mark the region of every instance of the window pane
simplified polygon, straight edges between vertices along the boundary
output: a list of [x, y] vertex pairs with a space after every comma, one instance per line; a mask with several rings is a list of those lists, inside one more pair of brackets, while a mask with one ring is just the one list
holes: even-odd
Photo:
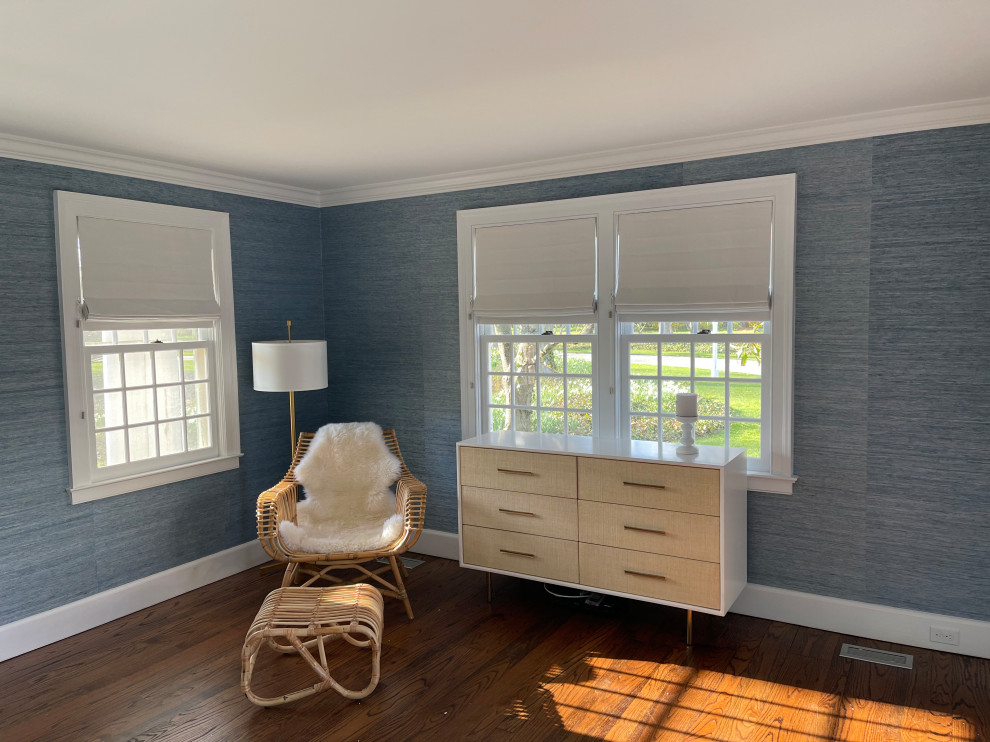
[[123, 392], [94, 393], [94, 423], [97, 430], [110, 427], [116, 427], [124, 424], [123, 397]]
[[205, 348], [189, 349], [183, 351], [183, 359], [184, 379], [187, 381], [204, 379], [208, 378], [207, 353]]
[[91, 359], [91, 365], [94, 390], [121, 388], [120, 354], [107, 354], [105, 355], [94, 355]]
[[142, 344], [146, 342], [144, 330], [120, 330], [115, 332], [117, 337], [116, 342], [121, 345], [128, 344]]
[[761, 455], [760, 435], [762, 426], [758, 423], [730, 423], [730, 438], [729, 445], [733, 447], [745, 447], [747, 450], [747, 457], [755, 459], [759, 459]]
[[739, 333], [764, 334], [764, 323], [761, 321], [746, 321], [744, 322], [736, 322], [732, 323], [732, 333]]
[[699, 419], [695, 427], [695, 436], [697, 445], [706, 445], [721, 446], [725, 444], [725, 422], [721, 419], [711, 420]]
[[659, 331], [659, 323], [655, 322], [639, 322], [634, 324], [634, 328], [633, 330], [634, 334], [657, 334]]
[[541, 432], [551, 434], [564, 434], [564, 412], [551, 412], [543, 411], [541, 414]]
[[151, 363], [151, 353], [147, 352], [139, 352], [137, 353], [125, 353], [124, 358], [126, 385], [130, 387], [147, 385], [151, 385], [153, 381]]
[[762, 343], [731, 343], [730, 348], [730, 375], [739, 378], [759, 378], [761, 374]]
[[593, 371], [591, 348], [590, 343], [567, 343], [567, 350], [566, 373], [591, 374]]
[[633, 412], [658, 412], [658, 384], [656, 380], [634, 379], [630, 381], [630, 410]]
[[588, 324], [572, 324], [568, 326], [569, 333], [572, 335], [594, 335], [597, 331], [597, 326], [593, 322]]
[[658, 347], [658, 343], [632, 343], [629, 347], [629, 358], [630, 374], [636, 376], [656, 376], [658, 372], [657, 357]]
[[631, 440], [657, 441], [657, 432], [658, 420], [656, 417], [642, 416], [632, 416], [630, 423]]
[[152, 343], [156, 342], [169, 343], [176, 341], [176, 329], [156, 329], [148, 331], [148, 342]]
[[507, 375], [493, 375], [489, 377], [490, 388], [489, 399], [491, 404], [510, 404], [509, 393], [511, 377]]
[[129, 425], [153, 421], [155, 417], [153, 389], [149, 389], [127, 390], [127, 420]]
[[685, 393], [690, 392], [690, 384], [685, 381], [668, 381], [664, 380], [662, 386], [661, 410], [665, 413], [672, 414], [676, 413], [676, 395], [679, 393]]
[[208, 387], [208, 383], [201, 383], [197, 384], [189, 384], [185, 385], [185, 400], [186, 414], [189, 415], [205, 414], [209, 412]]
[[164, 456], [181, 453], [185, 450], [184, 445], [183, 436], [184, 426], [181, 420], [158, 424], [161, 451], [161, 455]]
[[143, 460], [155, 457], [157, 454], [157, 450], [155, 436], [155, 427], [150, 425], [127, 429], [130, 458], [131, 461]]
[[535, 373], [537, 366], [537, 343], [515, 343], [513, 346], [514, 353], [513, 358], [513, 370], [518, 372], [531, 373]]
[[101, 468], [123, 464], [126, 460], [124, 430], [114, 430], [116, 431], [100, 432], [96, 433], [96, 453], [97, 467]]
[[569, 412], [567, 415], [568, 433], [571, 435], [577, 435], [588, 436], [592, 435], [593, 426], [592, 413], [577, 413]]
[[690, 376], [690, 344], [686, 342], [684, 343], [664, 343], [662, 346], [662, 363], [664, 376]]
[[[537, 384], [537, 376], [514, 376], [514, 405], [535, 407], [537, 402], [536, 394]], [[520, 429], [517, 422], [517, 430]]]
[[564, 382], [562, 377], [540, 377], [540, 406], [544, 408], [550, 407], [561, 408], [564, 406]]
[[661, 334], [695, 334], [690, 322], [665, 322], [661, 324]]
[[540, 343], [541, 373], [559, 374], [563, 373], [563, 343]]
[[168, 350], [155, 352], [155, 360], [156, 382], [160, 384], [177, 383], [183, 380], [181, 372], [180, 353], [178, 350]]
[[209, 420], [208, 418], [197, 418], [186, 421], [187, 431], [187, 449], [191, 451], [210, 447], [211, 443]]
[[699, 343], [695, 345], [695, 372], [696, 376], [710, 376], [715, 377], [724, 376], [724, 354], [725, 344], [717, 343]]
[[666, 417], [662, 419], [662, 442], [672, 443], [680, 440], [682, 432], [681, 424], [675, 418]]
[[490, 410], [491, 426], [491, 431], [508, 430], [511, 422], [511, 414], [509, 410], [502, 408], [493, 408]]
[[536, 410], [514, 409], [515, 423], [515, 430], [525, 432], [537, 432], [538, 428], [538, 415]]
[[725, 384], [721, 382], [698, 382], [695, 386], [695, 391], [699, 396], [698, 400], [699, 416], [723, 416], [726, 414], [725, 407]]
[[113, 344], [113, 333], [106, 331], [83, 331], [83, 344], [87, 346], [108, 345]]
[[164, 419], [178, 418], [183, 416], [182, 386], [175, 386], [161, 387], [157, 389], [158, 411], [158, 420]]
[[511, 370], [512, 347], [512, 343], [489, 343], [489, 370], [496, 372], [507, 372]]
[[567, 408], [592, 409], [592, 386], [590, 378], [581, 378], [567, 377]]
[[743, 383], [729, 383], [729, 414], [734, 417], [761, 418], [761, 383]]

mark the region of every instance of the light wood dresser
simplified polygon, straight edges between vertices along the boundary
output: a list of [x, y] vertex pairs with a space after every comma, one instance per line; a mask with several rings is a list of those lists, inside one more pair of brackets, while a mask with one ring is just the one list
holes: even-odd
[[746, 525], [746, 450], [699, 447], [699, 456], [677, 456], [676, 445], [495, 431], [457, 444], [460, 559], [461, 566], [571, 587], [680, 607], [688, 610], [688, 643], [692, 610], [724, 616], [747, 583]]

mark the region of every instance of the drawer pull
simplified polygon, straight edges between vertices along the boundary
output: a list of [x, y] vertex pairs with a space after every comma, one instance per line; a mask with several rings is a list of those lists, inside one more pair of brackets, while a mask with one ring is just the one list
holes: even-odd
[[536, 514], [531, 512], [521, 511], [499, 508], [498, 511], [503, 513], [515, 515], [527, 516], [532, 517], [536, 517]]
[[666, 531], [664, 530], [648, 528], [636, 526], [624, 525], [625, 530], [637, 531], [651, 533], [661, 535], [666, 535]]
[[516, 470], [502, 468], [498, 468], [497, 471], [501, 473], [513, 474], [531, 476], [535, 476], [535, 473], [530, 471]]
[[502, 553], [526, 557], [531, 558], [535, 558], [535, 554], [503, 549], [498, 549]]
[[639, 576], [650, 577], [656, 579], [662, 580], [666, 580], [666, 577], [663, 575], [638, 571], [626, 569], [623, 571], [627, 574]]
[[661, 489], [665, 489], [665, 485], [655, 484], [640, 483], [625, 481], [623, 481], [622, 485], [629, 486], [644, 487], [648, 488]]

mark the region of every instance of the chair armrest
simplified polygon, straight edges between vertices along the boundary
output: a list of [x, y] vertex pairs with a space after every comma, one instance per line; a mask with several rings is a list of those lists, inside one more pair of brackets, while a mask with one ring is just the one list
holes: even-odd
[[403, 552], [411, 547], [418, 539], [424, 526], [427, 488], [425, 484], [411, 474], [403, 474], [399, 479], [396, 485], [395, 512], [404, 517], [404, 532], [402, 542], [399, 548]]
[[287, 561], [286, 548], [281, 541], [279, 533], [279, 523], [286, 520], [296, 522], [296, 505], [298, 497], [298, 486], [296, 482], [283, 479], [274, 487], [262, 493], [257, 499], [257, 526], [258, 538], [266, 553], [273, 558], [282, 561]]

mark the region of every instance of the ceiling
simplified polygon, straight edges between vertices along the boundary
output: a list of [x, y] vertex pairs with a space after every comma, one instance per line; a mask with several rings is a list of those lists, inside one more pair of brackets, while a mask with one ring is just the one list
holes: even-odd
[[0, 0], [0, 134], [152, 160], [319, 192], [517, 166], [522, 164], [727, 135], [920, 106], [974, 100], [990, 112], [990, 3], [986, 0], [830, 0], [824, 3], [771, 0], [205, 0]]

